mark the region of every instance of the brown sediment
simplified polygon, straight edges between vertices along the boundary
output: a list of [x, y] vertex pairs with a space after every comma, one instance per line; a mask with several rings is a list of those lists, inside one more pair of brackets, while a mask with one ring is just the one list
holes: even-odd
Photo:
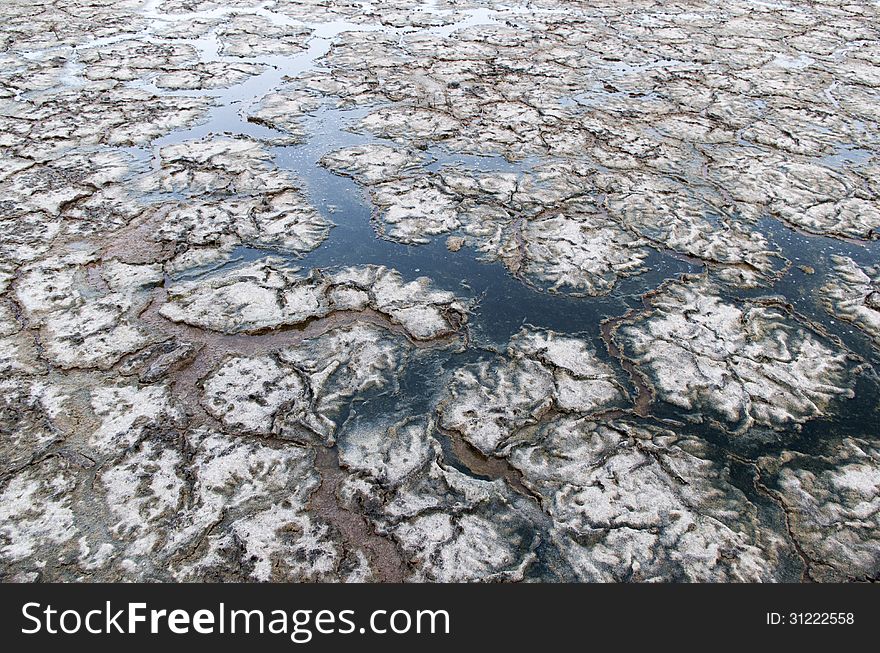
[[[198, 353], [181, 369], [170, 375], [174, 395], [182, 399], [190, 418], [199, 423], [212, 425], [222, 431], [222, 426], [201, 405], [201, 381], [230, 354], [259, 355], [275, 352], [322, 335], [337, 327], [363, 322], [378, 326], [407, 339], [415, 348], [445, 347], [461, 338], [457, 332], [429, 341], [416, 340], [401, 326], [390, 321], [387, 316], [372, 309], [360, 311], [337, 311], [321, 318], [314, 318], [303, 324], [262, 331], [258, 333], [226, 334], [168, 320], [158, 313], [168, 293], [162, 288], [156, 290], [153, 299], [140, 315], [142, 321], [165, 335], [194, 343], [199, 347]], [[347, 476], [339, 466], [337, 449], [320, 446], [315, 448], [315, 464], [322, 480], [309, 501], [309, 508], [336, 528], [349, 548], [362, 550], [367, 557], [376, 580], [382, 582], [402, 582], [408, 575], [407, 566], [393, 541], [376, 533], [363, 516], [340, 505], [337, 495], [340, 485]]]
[[631, 317], [631, 312], [622, 316], [605, 320], [600, 325], [601, 336], [609, 355], [618, 360], [621, 366], [627, 373], [635, 389], [635, 395], [633, 399], [633, 413], [640, 417], [648, 417], [650, 406], [654, 399], [654, 392], [649, 383], [633, 362], [624, 356], [614, 340], [614, 335], [619, 325]]
[[439, 432], [446, 436], [451, 445], [453, 453], [458, 461], [462, 464], [473, 474], [490, 478], [494, 480], [503, 480], [516, 492], [528, 498], [539, 501], [538, 497], [524, 485], [522, 473], [514, 467], [504, 458], [486, 456], [463, 438], [460, 433], [453, 430], [444, 429], [438, 425], [436, 427]]
[[147, 210], [145, 217], [137, 219], [130, 224], [121, 228], [114, 234], [113, 238], [101, 251], [101, 259], [116, 259], [128, 264], [141, 264], [162, 263], [174, 257], [175, 244], [170, 242], [164, 242], [153, 239], [157, 227], [161, 225], [171, 206], [165, 206]]
[[370, 562], [370, 567], [377, 581], [387, 583], [403, 582], [408, 575], [407, 565], [393, 541], [376, 533], [363, 516], [341, 506], [338, 497], [338, 491], [345, 478], [345, 473], [339, 468], [338, 449], [318, 446], [316, 450], [315, 466], [321, 477], [321, 482], [309, 500], [308, 507], [337, 528], [346, 544], [353, 549], [362, 549]]

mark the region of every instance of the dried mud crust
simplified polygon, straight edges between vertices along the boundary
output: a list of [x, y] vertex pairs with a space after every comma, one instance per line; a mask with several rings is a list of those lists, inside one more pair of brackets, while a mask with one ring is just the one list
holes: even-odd
[[553, 516], [552, 538], [567, 559], [578, 580], [597, 581], [764, 581], [783, 576], [782, 562], [792, 547], [782, 537], [761, 523], [757, 507], [731, 482], [729, 466], [716, 462], [704, 440], [680, 436], [668, 430], [648, 428], [617, 420], [600, 424], [584, 418], [565, 417], [547, 424], [534, 434], [534, 442], [524, 442], [510, 453], [511, 464], [521, 470], [525, 484], [536, 491], [546, 511]]
[[417, 340], [432, 340], [452, 336], [466, 321], [467, 306], [451, 292], [434, 290], [426, 277], [405, 283], [398, 272], [379, 266], [345, 268], [327, 275], [314, 268], [306, 275], [298, 274], [279, 261], [265, 260], [206, 279], [181, 282], [170, 285], [168, 300], [158, 312], [167, 319], [206, 329], [228, 333], [256, 333], [297, 326], [338, 313], [368, 311], [402, 327], [408, 336]]
[[[460, 346], [466, 308], [450, 294], [431, 289], [426, 280], [403, 285], [395, 272], [382, 268], [342, 269], [321, 289], [334, 300], [330, 310], [309, 317], [308, 324], [290, 332], [264, 326], [263, 334], [241, 335], [177, 324], [162, 317], [162, 309], [171, 305], [157, 264], [131, 265], [87, 253], [51, 261], [16, 280], [17, 313], [4, 310], [2, 360], [11, 377], [4, 380], [2, 485], [4, 494], [0, 542], [6, 579], [297, 580], [400, 580], [406, 567], [392, 544], [379, 540], [358, 514], [331, 503], [342, 480], [340, 468], [326, 454], [333, 445], [339, 416], [356, 396], [393, 385], [414, 350]], [[231, 272], [249, 278], [253, 268]]]
[[438, 407], [440, 426], [449, 431], [455, 431], [485, 455], [494, 455], [509, 448], [510, 442], [523, 427], [540, 422], [543, 416], [557, 412], [568, 412], [585, 414], [601, 413], [624, 407], [629, 403], [627, 393], [613, 370], [598, 358], [589, 345], [580, 339], [561, 336], [555, 333], [523, 330], [512, 341], [506, 358], [488, 360], [456, 370], [447, 394]]
[[838, 318], [852, 323], [859, 327], [874, 343], [875, 348], [880, 349], [880, 267], [876, 266], [864, 267], [860, 266], [851, 259], [843, 256], [836, 256], [831, 258], [834, 265], [832, 279], [820, 289], [822, 303], [828, 312]]
[[720, 298], [718, 287], [704, 279], [695, 279], [685, 282], [668, 284], [651, 296], [646, 309], [616, 324], [612, 337], [624, 356], [634, 363], [636, 372], [648, 381], [654, 396], [685, 411], [688, 418], [716, 420], [735, 433], [743, 434], [756, 425], [776, 429], [795, 429], [808, 420], [827, 415], [840, 406], [841, 401], [854, 398], [855, 376], [862, 370], [861, 359], [842, 350], [839, 341], [821, 333], [796, 315], [784, 304], [772, 299], [738, 303]]
[[[870, 258], [880, 233], [878, 173], [880, 66], [877, 7], [866, 2], [664, 7], [639, 0], [602, 3], [385, 0], [369, 4], [318, 0], [7, 0], [0, 4], [0, 575], [3, 581], [877, 581], [880, 486], [877, 434], [878, 269]], [[421, 255], [435, 239], [445, 240], [447, 256], [498, 265], [536, 293], [564, 293], [597, 308], [595, 322], [567, 332], [524, 322], [488, 345], [470, 327], [497, 317]], [[344, 248], [311, 176], [328, 171], [370, 203], [375, 234], [413, 256], [395, 269], [341, 256], [345, 264], [317, 267], [306, 258], [320, 248]], [[819, 324], [773, 293], [786, 287], [793, 264], [815, 255]], [[704, 273], [666, 281], [657, 261], [687, 262]], [[872, 343], [861, 359], [850, 352], [847, 328]], [[320, 141], [327, 116], [341, 124], [338, 143]], [[786, 240], [795, 236], [814, 239], [815, 251], [795, 252]]]
[[789, 527], [808, 562], [811, 577], [815, 580], [832, 582], [877, 580], [878, 554], [875, 535], [880, 517], [877, 461], [878, 451], [875, 443], [851, 438], [845, 438], [824, 455], [814, 456], [785, 451], [778, 459], [760, 459], [757, 466], [774, 478], [773, 491], [788, 515]]

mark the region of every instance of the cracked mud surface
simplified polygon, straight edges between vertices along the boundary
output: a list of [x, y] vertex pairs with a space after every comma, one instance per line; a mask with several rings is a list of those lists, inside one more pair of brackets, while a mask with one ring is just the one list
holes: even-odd
[[880, 154], [880, 14], [873, 3], [688, 3], [673, 7], [640, 0], [598, 2], [442, 0], [325, 1], [321, 0], [7, 0], [0, 10], [0, 581], [876, 581], [880, 575]]

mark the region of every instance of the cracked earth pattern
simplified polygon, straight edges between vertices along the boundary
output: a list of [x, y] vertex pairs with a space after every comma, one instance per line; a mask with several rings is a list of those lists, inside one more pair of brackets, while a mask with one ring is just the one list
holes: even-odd
[[880, 570], [880, 8], [874, 2], [701, 2], [509, 0], [5, 0], [0, 12], [0, 581], [428, 581], [877, 581]]

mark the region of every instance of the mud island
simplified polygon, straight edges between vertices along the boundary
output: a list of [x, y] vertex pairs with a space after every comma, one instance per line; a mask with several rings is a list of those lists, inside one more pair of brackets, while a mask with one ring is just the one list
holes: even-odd
[[880, 7], [871, 2], [702, 2], [514, 0], [4, 0], [0, 16], [0, 581], [877, 581], [880, 563]]

